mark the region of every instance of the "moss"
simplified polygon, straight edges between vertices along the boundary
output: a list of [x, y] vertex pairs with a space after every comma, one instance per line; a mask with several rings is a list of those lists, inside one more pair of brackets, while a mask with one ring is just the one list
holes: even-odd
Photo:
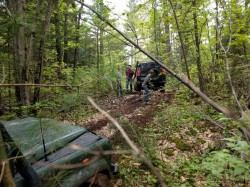
[[191, 128], [188, 133], [188, 134], [192, 136], [196, 136], [197, 135], [197, 131], [192, 128]]
[[182, 151], [186, 151], [191, 150], [191, 146], [185, 143], [182, 139], [178, 138], [174, 138], [173, 141], [176, 145], [177, 148]]
[[172, 136], [167, 136], [166, 138], [169, 142], [173, 142], [173, 140]]
[[197, 121], [194, 126], [197, 130], [202, 132], [206, 131], [210, 126], [211, 128], [211, 124], [209, 122], [203, 121]]
[[171, 149], [166, 149], [164, 150], [164, 154], [166, 154], [168, 156], [173, 156], [174, 155], [174, 151]]

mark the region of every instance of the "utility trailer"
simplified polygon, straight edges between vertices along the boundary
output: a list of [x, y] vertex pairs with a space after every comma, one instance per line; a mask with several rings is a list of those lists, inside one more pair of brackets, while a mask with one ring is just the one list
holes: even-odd
[[[41, 180], [42, 186], [66, 186], [70, 187], [77, 186], [87, 186], [91, 182], [87, 182], [92, 178], [96, 179], [98, 175], [105, 176], [103, 181], [99, 181], [99, 186], [108, 186], [108, 182], [111, 172], [111, 155], [103, 156], [95, 156], [92, 151], [101, 153], [104, 151], [111, 150], [111, 146], [110, 142], [107, 138], [101, 137], [92, 132], [91, 132], [84, 128], [55, 120], [43, 118], [33, 118], [29, 117], [27, 118], [10, 121], [0, 121], [0, 122], [4, 127], [28, 162], [32, 165]], [[16, 173], [14, 179], [17, 187], [22, 187], [27, 186], [26, 182], [19, 173]], [[86, 167], [83, 165], [89, 162]]]

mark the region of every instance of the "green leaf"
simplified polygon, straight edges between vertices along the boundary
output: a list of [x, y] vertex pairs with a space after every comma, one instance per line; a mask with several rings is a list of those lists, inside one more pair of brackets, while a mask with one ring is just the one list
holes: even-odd
[[238, 166], [234, 169], [234, 173], [235, 177], [237, 175], [243, 174], [242, 173], [246, 172], [246, 168], [245, 168], [242, 166]]

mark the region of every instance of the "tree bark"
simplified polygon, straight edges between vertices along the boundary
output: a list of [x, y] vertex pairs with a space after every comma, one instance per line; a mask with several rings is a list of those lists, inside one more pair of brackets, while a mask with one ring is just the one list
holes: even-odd
[[187, 76], [190, 81], [191, 78], [190, 76], [188, 64], [186, 56], [185, 44], [183, 40], [181, 32], [181, 28], [180, 28], [178, 20], [175, 9], [173, 5], [172, 0], [169, 0], [171, 7], [173, 11], [174, 17], [176, 24], [177, 29], [179, 38], [181, 43], [181, 47], [184, 60], [184, 62], [186, 70]]
[[[36, 69], [34, 83], [36, 84], [40, 84], [42, 81], [43, 68], [44, 64], [45, 48], [45, 43], [47, 32], [49, 25], [52, 12], [53, 1], [48, 0], [48, 5], [46, 11], [45, 19], [43, 27], [41, 33], [41, 38], [39, 43], [38, 56], [38, 63]], [[40, 89], [39, 87], [35, 87], [34, 92], [34, 96], [33, 103], [35, 103], [39, 101]]]
[[[166, 52], [169, 56], [169, 63], [172, 64], [173, 64], [173, 58], [171, 44], [171, 37], [170, 24], [168, 20], [166, 19], [164, 19], [164, 25], [166, 37]], [[163, 2], [162, 2], [164, 7], [163, 8], [164, 13], [163, 11], [163, 13], [164, 17], [168, 17], [168, 11], [166, 9], [166, 2], [167, 1], [163, 0]]]
[[154, 12], [154, 19], [153, 17], [154, 21], [153, 19], [154, 27], [154, 42], [156, 54], [156, 57], [159, 58], [159, 54], [158, 41], [158, 31], [159, 29], [157, 27], [158, 23], [157, 25], [157, 17], [156, 12], [157, 12], [156, 8], [156, 4], [154, 1], [152, 4], [152, 8]]
[[201, 64], [202, 64], [201, 60], [200, 49], [199, 32], [198, 29], [198, 25], [196, 9], [196, 1], [194, 0], [192, 3], [194, 10], [193, 15], [194, 27], [195, 37], [196, 53], [196, 62], [198, 71], [199, 83], [200, 88], [203, 93], [207, 93], [206, 86], [206, 84], [203, 76]]
[[99, 49], [100, 55], [100, 61], [101, 69], [101, 73], [104, 73], [104, 41], [103, 37], [104, 33], [102, 28], [100, 31], [100, 51]]
[[82, 7], [80, 7], [78, 15], [76, 15], [76, 21], [75, 19], [76, 24], [75, 28], [76, 28], [75, 45], [76, 44], [74, 51], [74, 63], [73, 70], [74, 76], [75, 78], [75, 73], [77, 72], [75, 72], [77, 67], [77, 63], [79, 60], [79, 46], [78, 48], [79, 42], [79, 35], [80, 29], [79, 31], [80, 27], [81, 15], [82, 14], [81, 11], [83, 7], [83, 5], [80, 6]]
[[[14, 78], [16, 83], [28, 83], [29, 81], [29, 62], [32, 55], [32, 46], [33, 36], [31, 32], [22, 25], [20, 23], [20, 25], [13, 34], [14, 52], [14, 62], [13, 66], [14, 70]], [[25, 0], [8, 0], [7, 5], [9, 9], [11, 14], [14, 17], [19, 14], [18, 18], [19, 18], [18, 22], [23, 22], [25, 18], [20, 16], [25, 13], [24, 12]], [[23, 106], [31, 104], [30, 103], [30, 90], [26, 87], [16, 87], [15, 91], [16, 99], [19, 105], [23, 105]]]
[[[215, 60], [214, 73], [215, 83], [218, 83], [218, 74], [219, 64], [218, 66], [219, 62], [219, 44], [220, 46], [219, 41], [219, 35], [218, 31], [219, 33], [218, 29], [215, 30], [216, 34], [216, 43], [215, 50], [216, 48], [215, 54], [216, 52], [215, 57], [216, 57]], [[218, 28], [219, 21], [218, 18], [218, 0], [216, 0], [216, 21], [215, 19], [216, 23], [216, 28]]]
[[63, 60], [62, 43], [61, 44], [62, 36], [60, 27], [59, 12], [59, 5], [58, 7], [59, 2], [57, 2], [56, 5], [56, 12], [54, 14], [54, 20], [56, 35], [56, 48], [57, 54], [58, 68], [57, 72], [59, 79], [61, 76], [62, 64]]
[[97, 70], [99, 73], [100, 67], [100, 58], [99, 45], [99, 41], [100, 43], [99, 38], [99, 29], [97, 26], [96, 31], [96, 64]]
[[67, 68], [69, 65], [69, 56], [68, 43], [68, 39], [69, 29], [68, 31], [69, 21], [68, 22], [69, 17], [68, 8], [69, 4], [66, 8], [64, 15], [64, 43], [63, 56], [63, 60], [66, 65]]

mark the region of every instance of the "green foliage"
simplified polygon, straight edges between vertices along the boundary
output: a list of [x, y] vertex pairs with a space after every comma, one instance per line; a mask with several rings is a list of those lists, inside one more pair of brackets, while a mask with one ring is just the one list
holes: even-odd
[[[225, 138], [226, 142], [215, 139], [209, 137], [220, 132], [216, 127], [207, 122], [203, 118], [203, 114], [198, 111], [194, 106], [186, 103], [185, 89], [180, 91], [176, 94], [172, 106], [165, 103], [160, 103], [154, 117], [153, 124], [148, 124], [145, 128], [137, 130], [135, 126], [133, 128], [136, 132], [137, 137], [133, 139], [153, 164], [156, 167], [160, 170], [168, 186], [221, 186], [227, 184], [234, 186], [240, 186], [250, 181], [249, 176], [249, 150], [250, 152], [249, 144], [238, 137]], [[123, 156], [121, 159], [121, 175], [124, 179], [124, 183], [128, 186], [157, 186], [159, 182], [155, 182], [151, 177], [147, 175], [148, 168], [139, 160], [130, 156]], [[224, 118], [222, 114], [219, 114], [209, 107], [205, 105], [199, 105], [200, 110], [207, 111], [207, 115], [220, 122], [228, 128], [232, 125], [231, 121]], [[126, 128], [129, 135], [133, 136], [127, 125]], [[195, 102], [196, 98], [193, 99], [189, 98], [189, 102]], [[214, 144], [207, 144], [211, 141], [214, 141]], [[224, 131], [225, 136], [230, 134]], [[143, 179], [147, 177], [147, 182]], [[203, 147], [207, 145], [205, 149]], [[205, 134], [209, 132], [210, 134]]]
[[136, 159], [131, 156], [123, 156], [122, 160], [120, 167], [120, 175], [124, 177], [124, 179], [123, 183], [127, 186], [156, 186], [158, 183], [158, 181], [156, 177], [150, 172], [146, 170], [145, 171], [145, 166], [137, 159]]
[[[248, 143], [237, 138], [237, 139], [233, 138], [229, 138], [227, 139], [228, 143], [227, 142], [228, 149], [223, 149], [219, 151], [212, 152], [209, 156], [205, 158], [201, 165], [202, 169], [206, 171], [209, 171], [208, 176], [211, 180], [221, 180], [225, 179], [233, 182], [237, 182], [250, 181], [250, 175], [249, 171], [250, 169], [250, 165], [248, 161], [244, 159], [248, 154], [248, 158], [249, 160], [250, 151], [250, 147]], [[236, 152], [231, 152], [230, 149], [234, 151]], [[243, 157], [240, 155], [244, 155]]]

